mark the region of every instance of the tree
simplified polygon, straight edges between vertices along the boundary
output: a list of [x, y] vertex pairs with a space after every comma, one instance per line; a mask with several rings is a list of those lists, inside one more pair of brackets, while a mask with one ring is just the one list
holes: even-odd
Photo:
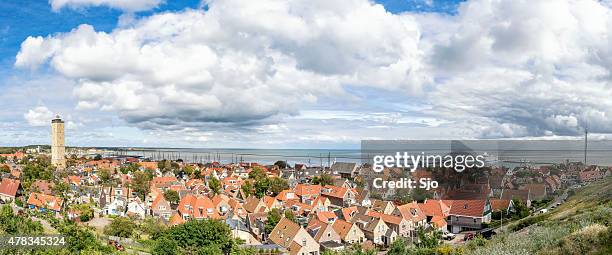
[[254, 180], [257, 181], [258, 181], [267, 177], [267, 175], [266, 173], [261, 167], [255, 166], [249, 174], [249, 178]]
[[126, 217], [118, 217], [114, 219], [113, 219], [111, 223], [107, 226], [105, 227], [104, 232], [107, 235], [120, 237], [127, 238], [131, 237], [136, 227], [136, 224], [130, 219]]
[[274, 164], [274, 165], [279, 167], [280, 169], [284, 169], [288, 167], [288, 165], [286, 161], [276, 161]]
[[215, 195], [219, 194], [221, 189], [221, 183], [218, 179], [213, 176], [212, 175], [208, 183], [209, 188], [211, 192]]
[[410, 189], [404, 189], [396, 189], [396, 194], [395, 192], [394, 198], [395, 202], [399, 203], [400, 204], [406, 204], [412, 202], [412, 198], [411, 194]]
[[315, 184], [317, 184], [322, 186], [329, 185], [333, 185], [333, 178], [331, 175], [324, 173], [319, 176], [317, 176], [313, 177], [312, 183]]
[[512, 217], [512, 219], [521, 219], [526, 217], [530, 215], [530, 211], [528, 207], [521, 201], [515, 198], [512, 201], [514, 205], [514, 211]]
[[257, 198], [261, 198], [266, 195], [266, 194], [270, 187], [270, 179], [268, 178], [264, 178], [255, 182], [255, 195]]
[[140, 165], [136, 163], [130, 163], [126, 165], [124, 165], [120, 168], [120, 172], [123, 174], [128, 174], [129, 172], [134, 173], [140, 170]]
[[183, 172], [188, 176], [190, 176], [194, 173], [195, 169], [196, 168], [191, 165], [187, 165], [183, 168]]
[[167, 237], [164, 237], [157, 240], [153, 249], [152, 252], [155, 255], [174, 255], [179, 254], [178, 244], [173, 240]]
[[417, 247], [422, 248], [436, 248], [440, 243], [441, 236], [441, 232], [436, 230], [430, 233], [426, 233], [423, 227], [419, 226], [417, 229], [417, 236], [419, 241], [420, 241], [417, 245]]
[[94, 160], [101, 160], [102, 159], [102, 155], [100, 154], [96, 154], [94, 158]]
[[285, 218], [286, 218], [296, 223], [298, 223], [297, 219], [292, 211], [288, 210], [285, 210], [284, 213]]
[[271, 178], [269, 188], [269, 190], [272, 194], [272, 196], [276, 196], [277, 195], [282, 191], [290, 188], [289, 187], [287, 180], [276, 177], [275, 178]]
[[[185, 250], [183, 251], [199, 250], [205, 247], [217, 247], [223, 252], [215, 254], [229, 254], [238, 250], [239, 241], [231, 237], [231, 231], [228, 225], [221, 221], [207, 219], [207, 220], [190, 221], [173, 227], [163, 232], [157, 240], [158, 241], [164, 238], [175, 241], [179, 248]], [[167, 241], [162, 242], [169, 243]]]
[[278, 223], [282, 217], [281, 214], [280, 210], [276, 208], [271, 209], [273, 210], [268, 211], [267, 216], [267, 220], [265, 224], [264, 229], [266, 234], [269, 235]]
[[167, 228], [163, 221], [159, 218], [153, 217], [146, 217], [140, 225], [140, 231], [145, 234], [152, 238], [154, 238], [158, 236], [166, 230]]
[[6, 173], [10, 173], [10, 167], [7, 165], [4, 165], [0, 166], [0, 173], [2, 172]]
[[[77, 253], [82, 254], [108, 254], [112, 253], [111, 248], [99, 242], [93, 232], [88, 229], [84, 227], [80, 227], [73, 222], [60, 222], [55, 226], [59, 233], [65, 236], [66, 248], [70, 253], [65, 254], [73, 254]], [[61, 252], [57, 252], [57, 254], [62, 254]]]
[[52, 190], [54, 194], [63, 198], [70, 189], [69, 185], [65, 182], [60, 181], [60, 182], [55, 183], [55, 185], [53, 185]]
[[397, 238], [390, 246], [388, 251], [387, 254], [388, 255], [403, 255], [408, 254], [408, 244], [401, 238]]
[[253, 193], [254, 187], [251, 181], [248, 180], [244, 182], [244, 183], [241, 187], [242, 190], [245, 196], [246, 197], [250, 197]]
[[102, 184], [105, 185], [110, 185], [112, 178], [112, 174], [110, 169], [103, 168], [105, 169], [100, 169], [100, 171], [98, 171], [98, 175], [100, 178]]
[[169, 189], [165, 192], [164, 193], [164, 198], [169, 202], [174, 205], [178, 204], [180, 199], [178, 192], [174, 190]]
[[146, 197], [150, 190], [150, 182], [152, 178], [152, 176], [142, 171], [138, 171], [134, 173], [134, 177], [132, 180], [132, 184], [131, 184], [134, 191], [138, 193], [141, 200], [144, 201]]

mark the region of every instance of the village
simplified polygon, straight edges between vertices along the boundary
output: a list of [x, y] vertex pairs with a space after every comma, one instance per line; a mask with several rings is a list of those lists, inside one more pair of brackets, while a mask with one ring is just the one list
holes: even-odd
[[[572, 162], [551, 166], [479, 169], [477, 176], [462, 175], [466, 178], [457, 182], [445, 182], [433, 191], [390, 189], [377, 189], [372, 187], [367, 178], [379, 175], [385, 178], [404, 176], [410, 172], [392, 168], [376, 174], [368, 164], [337, 162], [325, 167], [301, 164], [289, 165], [280, 160], [272, 165], [263, 165], [256, 162], [228, 163], [188, 163], [181, 159], [153, 161], [146, 158], [132, 156], [68, 155], [65, 169], [55, 169], [44, 150], [19, 150], [13, 153], [0, 155], [0, 204], [10, 204], [17, 213], [32, 212], [38, 213], [38, 218], [60, 218], [99, 229], [102, 235], [114, 236], [107, 226], [117, 219], [128, 218], [135, 223], [156, 218], [162, 225], [173, 226], [196, 220], [220, 220], [230, 227], [232, 236], [243, 241], [242, 245], [261, 250], [275, 251], [279, 254], [320, 254], [325, 250], [336, 251], [357, 244], [365, 248], [383, 251], [399, 238], [409, 243], [417, 242], [425, 235], [439, 233], [437, 237], [449, 243], [461, 243], [483, 230], [498, 228], [506, 222], [554, 208], [556, 202], [561, 202], [568, 188], [598, 180], [610, 175], [611, 168]], [[430, 177], [445, 180], [432, 169], [419, 169], [408, 178]], [[125, 239], [135, 236], [117, 234]], [[121, 248], [121, 241], [117, 241], [115, 246]]]

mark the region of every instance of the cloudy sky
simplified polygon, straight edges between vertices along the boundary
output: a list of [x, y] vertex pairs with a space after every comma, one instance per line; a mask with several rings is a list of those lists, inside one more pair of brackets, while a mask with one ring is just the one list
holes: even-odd
[[591, 0], [478, 0], [458, 1], [426, 0], [292, 0], [205, 0], [201, 1], [145, 0], [3, 0], [0, 6], [0, 145], [49, 144], [49, 121], [56, 114], [61, 114], [67, 123], [67, 145], [82, 146], [243, 147], [248, 148], [356, 148], [362, 139], [565, 138], [580, 135], [586, 126], [597, 137], [607, 137], [612, 131], [612, 2]]

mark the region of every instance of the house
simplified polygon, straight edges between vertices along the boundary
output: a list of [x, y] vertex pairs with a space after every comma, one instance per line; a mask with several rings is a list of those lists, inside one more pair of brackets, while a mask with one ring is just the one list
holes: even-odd
[[198, 220], [205, 219], [217, 219], [221, 218], [212, 201], [208, 197], [190, 194], [188, 194], [180, 200], [179, 204], [177, 208], [180, 215], [184, 220], [189, 220], [194, 219]]
[[338, 162], [334, 162], [336, 163], [333, 163], [330, 169], [333, 175], [340, 175], [340, 177], [345, 178], [354, 178], [358, 171], [358, 167], [356, 163]]
[[398, 236], [404, 237], [408, 237], [412, 234], [411, 230], [413, 229], [412, 222], [400, 216], [385, 214], [375, 211], [371, 210], [368, 211], [368, 215], [373, 217], [382, 219], [387, 225], [391, 229], [396, 232]]
[[324, 222], [329, 224], [334, 222], [337, 218], [336, 214], [332, 213], [334, 212], [326, 211], [316, 212], [316, 217], [319, 221]]
[[266, 205], [262, 199], [259, 199], [254, 196], [250, 196], [252, 197], [247, 198], [244, 203], [243, 206], [245, 210], [249, 213], [269, 212], [269, 208]]
[[127, 206], [127, 215], [130, 216], [137, 217], [141, 219], [144, 219], [147, 212], [147, 210], [145, 204], [141, 201], [139, 197], [136, 197], [133, 201], [129, 202]]
[[594, 167], [596, 168], [591, 168], [583, 171], [579, 173], [579, 180], [582, 182], [590, 182], [602, 179], [604, 177], [604, 173], [601, 173], [603, 172], [598, 169], [600, 168]]
[[7, 178], [3, 178], [1, 183], [0, 184], [0, 200], [4, 201], [5, 202], [14, 201], [16, 197], [20, 192], [21, 187], [20, 182], [21, 181]]
[[410, 222], [410, 235], [416, 236], [416, 229], [419, 227], [426, 227], [427, 221], [427, 217], [425, 213], [424, 213], [416, 202], [411, 202], [413, 203], [408, 203], [403, 205], [397, 206], [395, 210], [393, 211], [392, 215], [401, 217]]
[[535, 200], [536, 201], [545, 199], [547, 196], [547, 187], [545, 184], [541, 183], [530, 183], [522, 186], [520, 189], [525, 190], [529, 190], [529, 192], [531, 200]]
[[316, 218], [312, 218], [309, 222], [306, 230], [318, 243], [331, 242], [341, 243], [341, 238], [339, 234], [335, 231], [331, 224], [321, 221]]
[[35, 180], [30, 186], [30, 191], [50, 195], [52, 195], [52, 190], [54, 186], [54, 184], [44, 180]]
[[114, 198], [111, 202], [106, 204], [103, 208], [103, 212], [105, 215], [118, 216], [123, 216], [124, 214], [126, 203], [127, 203], [124, 198], [120, 197], [114, 197]]
[[247, 227], [254, 236], [258, 239], [263, 241], [267, 240], [267, 237], [265, 231], [265, 224], [267, 221], [267, 213], [248, 213], [246, 219], [246, 225]]
[[522, 190], [508, 189], [504, 189], [501, 194], [500, 199], [511, 200], [516, 199], [521, 202], [528, 207], [531, 207], [531, 203], [532, 199], [531, 200], [530, 190]]
[[422, 212], [426, 215], [428, 224], [433, 227], [441, 230], [445, 230], [447, 226], [446, 218], [447, 218], [450, 212], [450, 206], [449, 206], [441, 200], [428, 199], [423, 202], [418, 204], [418, 205]]
[[361, 229], [354, 223], [339, 219], [334, 222], [332, 226], [343, 242], [349, 244], [358, 243], [362, 243], [365, 239], [365, 235]]
[[63, 199], [53, 196], [40, 193], [36, 193], [32, 192], [27, 200], [27, 204], [30, 209], [36, 209], [42, 212], [50, 211], [56, 213], [56, 214], [62, 211], [63, 203]]
[[165, 199], [163, 195], [159, 194], [155, 199], [151, 205], [151, 214], [154, 216], [162, 218], [166, 220], [167, 221], [169, 221], [174, 211], [175, 210], [172, 210], [170, 202], [169, 202]]
[[295, 188], [295, 193], [300, 199], [302, 203], [304, 203], [308, 200], [313, 200], [322, 194], [321, 193], [322, 188], [320, 185], [302, 184], [297, 184]]
[[510, 213], [514, 209], [514, 205], [512, 200], [506, 199], [490, 199], [491, 206], [492, 210], [492, 212], [503, 212], [506, 214]]
[[331, 204], [340, 207], [350, 206], [356, 202], [356, 192], [352, 189], [342, 187], [338, 187], [329, 185], [325, 185], [321, 190], [321, 196], [328, 198], [330, 200]]
[[372, 210], [385, 214], [390, 214], [394, 211], [396, 207], [393, 203], [392, 201], [387, 201], [375, 199], [376, 200], [372, 200]]
[[320, 251], [320, 245], [305, 229], [287, 218], [282, 218], [269, 235], [269, 240], [275, 244], [279, 245], [288, 250], [290, 255], [318, 255]]
[[230, 228], [232, 237], [235, 238], [241, 239], [243, 240], [245, 245], [258, 245], [262, 244], [249, 232], [249, 230], [245, 224], [242, 220], [232, 219], [233, 218], [229, 218], [225, 220], [225, 222], [229, 227]]
[[394, 242], [397, 237], [397, 233], [390, 228], [381, 218], [376, 218], [371, 216], [365, 215], [360, 215], [354, 218], [354, 220], [358, 225], [364, 233], [365, 237], [376, 245], [387, 246]]
[[451, 206], [447, 222], [453, 233], [458, 233], [464, 231], [482, 229], [482, 223], [487, 223], [491, 221], [491, 205], [489, 200], [453, 200]]

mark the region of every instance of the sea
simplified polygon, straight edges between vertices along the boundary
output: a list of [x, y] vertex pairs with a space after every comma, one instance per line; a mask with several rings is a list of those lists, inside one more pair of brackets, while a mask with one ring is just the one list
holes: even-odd
[[545, 165], [572, 162], [584, 162], [586, 153], [586, 163], [603, 166], [612, 166], [612, 140], [589, 141], [585, 149], [585, 141], [577, 140], [436, 140], [420, 140], [378, 141], [363, 141], [360, 149], [255, 149], [233, 148], [104, 148], [106, 156], [136, 156], [153, 160], [170, 159], [174, 160], [181, 159], [186, 162], [206, 163], [214, 161], [224, 163], [249, 162], [256, 162], [262, 164], [272, 164], [278, 161], [285, 161], [291, 165], [298, 163], [310, 166], [320, 166], [325, 167], [337, 162], [365, 163], [372, 159], [372, 155], [381, 153], [390, 155], [395, 151], [405, 151], [415, 154], [423, 152], [427, 155], [442, 155], [459, 151], [485, 155], [489, 164], [510, 167], [522, 165]]

